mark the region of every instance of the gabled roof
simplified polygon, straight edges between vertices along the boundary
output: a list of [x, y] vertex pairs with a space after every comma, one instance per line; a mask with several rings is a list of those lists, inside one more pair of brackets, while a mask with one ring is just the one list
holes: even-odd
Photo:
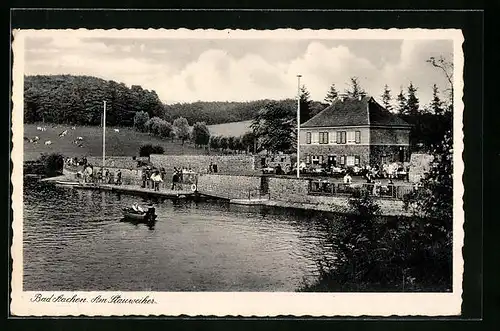
[[336, 99], [333, 104], [329, 106], [319, 113], [301, 125], [302, 128], [321, 127], [361, 126], [386, 126], [411, 127], [408, 123], [390, 112], [377, 103], [371, 96], [366, 96], [359, 99], [351, 99], [345, 98], [344, 100]]

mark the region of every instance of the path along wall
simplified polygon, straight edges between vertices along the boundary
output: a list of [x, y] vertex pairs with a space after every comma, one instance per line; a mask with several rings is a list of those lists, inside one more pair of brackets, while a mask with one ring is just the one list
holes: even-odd
[[163, 155], [151, 154], [150, 159], [152, 165], [159, 168], [164, 167], [167, 171], [171, 171], [174, 167], [181, 168], [181, 167], [190, 168], [195, 171], [201, 173], [206, 173], [210, 163], [216, 164], [218, 173], [223, 174], [250, 174], [255, 172], [254, 156], [248, 155], [168, 155]]
[[198, 177], [198, 183], [197, 188], [200, 193], [216, 196], [221, 198], [234, 199], [243, 199], [248, 198], [250, 193], [250, 198], [255, 198], [259, 196], [259, 194], [261, 183], [261, 176], [246, 176], [215, 174], [203, 174]]
[[[134, 161], [133, 157], [127, 156], [106, 156], [106, 166], [111, 167], [123, 169], [133, 169], [137, 168], [138, 162], [140, 160], [145, 162], [149, 161], [147, 157], [137, 157]], [[89, 156], [86, 161], [94, 166], [102, 166], [102, 157]]]
[[[305, 179], [282, 178], [274, 177], [269, 177], [269, 200], [280, 201], [290, 204], [294, 204], [299, 207], [324, 210], [326, 205], [330, 211], [340, 212], [351, 212], [348, 201], [350, 196], [327, 196], [309, 195], [309, 180]], [[408, 215], [403, 209], [403, 202], [399, 200], [377, 198], [374, 200], [380, 205], [382, 215]]]

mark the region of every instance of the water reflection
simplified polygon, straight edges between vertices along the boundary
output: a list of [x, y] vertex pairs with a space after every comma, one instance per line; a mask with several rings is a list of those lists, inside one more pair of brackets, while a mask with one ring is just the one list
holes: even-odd
[[[114, 193], [58, 187], [27, 181], [24, 190], [24, 290], [120, 290], [143, 291], [295, 291], [305, 279], [317, 276], [316, 258], [325, 251], [326, 221], [341, 220], [340, 216], [327, 213], [320, 213], [264, 207], [231, 205], [223, 202], [199, 202], [180, 200], [150, 199]], [[154, 205], [158, 216], [155, 223], [137, 223], [124, 220], [121, 209], [135, 202]]]

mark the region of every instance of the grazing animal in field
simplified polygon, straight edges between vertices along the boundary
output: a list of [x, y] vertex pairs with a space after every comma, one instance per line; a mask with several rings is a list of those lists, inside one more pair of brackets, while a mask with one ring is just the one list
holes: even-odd
[[119, 129], [113, 129], [115, 130], [113, 131], [118, 133], [119, 131]]
[[59, 137], [63, 137], [67, 134], [68, 130], [65, 130], [59, 134]]
[[36, 129], [39, 131], [42, 131], [42, 127], [38, 126]]
[[76, 129], [76, 126], [72, 126], [71, 129], [74, 130]]
[[49, 141], [45, 141], [45, 145], [51, 145], [52, 143], [50, 140]]
[[40, 138], [37, 136], [36, 135], [33, 139], [33, 141], [38, 141]]
[[78, 137], [77, 138], [78, 141], [82, 141], [83, 139], [84, 138], [80, 136]]
[[46, 127], [42, 127], [42, 130], [40, 131], [46, 131]]
[[83, 148], [85, 146], [83, 144], [79, 144], [78, 147]]

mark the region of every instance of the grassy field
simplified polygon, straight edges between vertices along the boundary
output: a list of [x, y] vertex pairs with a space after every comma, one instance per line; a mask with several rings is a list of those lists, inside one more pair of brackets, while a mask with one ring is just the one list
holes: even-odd
[[242, 135], [251, 130], [250, 127], [252, 121], [248, 120], [250, 121], [245, 121], [228, 123], [222, 124], [212, 125], [208, 126], [211, 135], [229, 136], [233, 136], [237, 137]]
[[[24, 160], [35, 160], [39, 157], [41, 153], [50, 153], [57, 152], [62, 154], [67, 157], [98, 156], [102, 155], [102, 127], [92, 127], [78, 126], [73, 130], [70, 125], [30, 124], [24, 124], [24, 137], [31, 138], [38, 136], [39, 140], [37, 145], [24, 140]], [[120, 132], [115, 132], [113, 127], [107, 127], [106, 134], [106, 154], [110, 156], [137, 156], [141, 145], [146, 144], [161, 145], [165, 150], [165, 154], [177, 155], [182, 154], [205, 154], [204, 149], [196, 149], [193, 145], [185, 143], [183, 147], [180, 141], [168, 141], [143, 133], [137, 132], [132, 128], [117, 128]], [[79, 137], [83, 137], [82, 148], [72, 142]], [[37, 126], [42, 126], [46, 127], [46, 131], [42, 132], [37, 130]], [[67, 135], [63, 137], [59, 137], [59, 133], [68, 129]], [[43, 144], [49, 140], [53, 143], [50, 145]]]

